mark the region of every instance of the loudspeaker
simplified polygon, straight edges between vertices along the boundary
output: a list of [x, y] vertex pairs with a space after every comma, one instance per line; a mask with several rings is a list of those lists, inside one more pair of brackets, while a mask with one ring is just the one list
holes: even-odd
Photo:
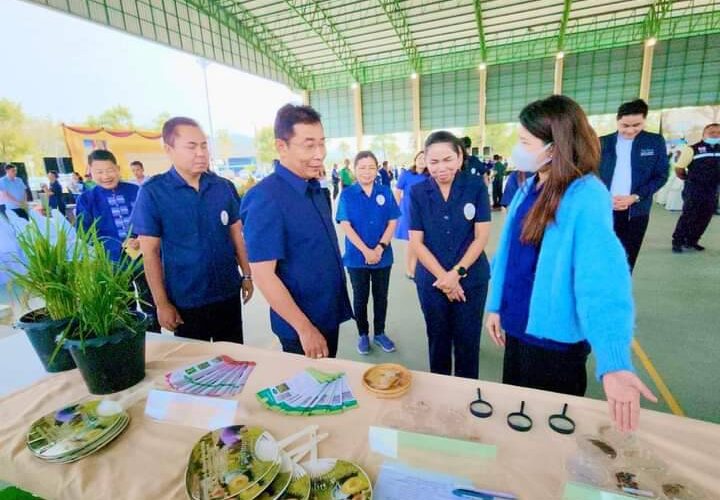
[[46, 174], [53, 170], [59, 173], [69, 174], [73, 172], [73, 165], [71, 157], [45, 157], [43, 158]]

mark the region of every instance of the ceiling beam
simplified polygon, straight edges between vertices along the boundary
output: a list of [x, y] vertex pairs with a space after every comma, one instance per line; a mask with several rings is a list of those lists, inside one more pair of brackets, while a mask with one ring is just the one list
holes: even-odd
[[480, 48], [481, 59], [483, 63], [487, 62], [487, 46], [485, 38], [482, 13], [481, 0], [474, 0], [474, 6], [476, 22], [478, 33]]
[[656, 0], [651, 6], [645, 18], [643, 33], [645, 39], [656, 37], [660, 31], [661, 26], [663, 22], [671, 12], [673, 0]]
[[353, 52], [349, 44], [336, 27], [329, 16], [316, 0], [286, 0], [286, 2], [296, 14], [300, 16], [303, 20], [323, 41], [328, 48], [334, 53], [338, 60], [352, 76], [357, 83], [364, 83], [364, 78], [363, 67], [358, 57]]
[[564, 5], [560, 28], [558, 35], [558, 52], [562, 52], [564, 50], [565, 40], [565, 36], [569, 20], [572, 3], [572, 0], [564, 0]]
[[405, 12], [398, 0], [378, 0], [394, 29], [408, 58], [408, 60], [412, 68], [416, 73], [420, 73], [422, 68], [422, 61], [415, 43], [412, 34]]
[[221, 24], [226, 26], [275, 63], [281, 71], [285, 72], [292, 81], [301, 89], [307, 88], [309, 84], [310, 71], [300, 62], [283, 42], [256, 17], [240, 4], [233, 5], [233, 12], [228, 11], [227, 4], [223, 4], [217, 0], [185, 0], [187, 4], [215, 19]]

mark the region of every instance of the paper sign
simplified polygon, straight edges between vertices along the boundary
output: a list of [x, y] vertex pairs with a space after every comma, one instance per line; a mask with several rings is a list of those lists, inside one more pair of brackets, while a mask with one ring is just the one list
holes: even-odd
[[431, 498], [435, 500], [459, 500], [452, 492], [455, 488], [462, 487], [472, 488], [472, 483], [465, 479], [414, 468], [398, 463], [384, 463], [381, 467], [374, 489], [374, 500], [406, 500], [410, 498]]
[[620, 500], [635, 499], [638, 497], [624, 495], [600, 490], [592, 486], [578, 483], [568, 482], [565, 487], [564, 493], [562, 499], [565, 500]]
[[191, 395], [158, 390], [151, 390], [148, 396], [145, 413], [149, 417], [159, 421], [211, 430], [233, 425], [238, 408], [238, 401], [219, 398]]
[[496, 458], [496, 447], [492, 445], [443, 437], [371, 426], [369, 430], [369, 440], [371, 451], [381, 454], [390, 458], [398, 458], [398, 449], [406, 447], [424, 451], [446, 453], [456, 456], [460, 455], [469, 457], [484, 458]]

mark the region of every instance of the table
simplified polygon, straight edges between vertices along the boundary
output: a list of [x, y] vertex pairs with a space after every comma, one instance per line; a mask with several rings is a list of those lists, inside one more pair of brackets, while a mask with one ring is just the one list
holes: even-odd
[[[389, 415], [400, 410], [407, 401], [422, 401], [430, 405], [432, 427], [439, 433], [445, 430], [498, 446], [497, 460], [513, 483], [508, 486], [523, 499], [542, 500], [558, 499], [565, 479], [564, 462], [577, 448], [575, 437], [555, 434], [545, 423], [548, 415], [558, 412], [566, 401], [570, 406], [569, 413], [578, 423], [577, 434], [596, 432], [599, 425], [609, 423], [604, 402], [503, 385], [415, 372], [411, 391], [401, 400], [378, 400], [363, 389], [360, 380], [368, 365], [344, 360], [312, 360], [299, 356], [226, 343], [149, 342], [147, 346], [147, 377], [141, 384], [148, 386], [158, 382], [167, 371], [223, 353], [238, 359], [256, 361], [257, 365], [244, 390], [237, 398], [248, 417], [238, 422], [264, 426], [279, 440], [311, 424], [316, 424], [331, 436], [319, 445], [320, 456], [353, 460], [362, 465], [374, 479], [382, 459], [368, 450], [368, 426], [386, 424]], [[73, 464], [60, 465], [44, 463], [34, 458], [25, 447], [25, 435], [31, 422], [45, 414], [88, 395], [77, 369], [45, 378], [30, 386], [0, 399], [0, 478], [50, 499], [93, 500], [104, 498], [138, 500], [185, 499], [183, 478], [188, 454], [205, 430], [152, 421], [144, 416], [144, 399], [130, 406], [131, 423], [124, 434], [102, 451]], [[720, 492], [720, 425], [644, 410], [638, 435], [680, 473], [712, 492]], [[254, 396], [258, 390], [281, 381], [310, 366], [329, 371], [345, 371], [359, 403], [359, 408], [340, 415], [313, 417], [292, 417], [273, 413], [261, 407]], [[535, 428], [526, 434], [511, 431], [505, 423], [505, 414], [516, 410], [521, 400], [527, 401], [526, 411], [535, 419]], [[475, 397], [478, 384], [482, 387], [483, 397], [494, 404], [495, 416], [485, 420], [475, 419], [467, 414], [467, 405]], [[455, 422], [449, 430], [447, 414], [466, 415], [462, 423]]]

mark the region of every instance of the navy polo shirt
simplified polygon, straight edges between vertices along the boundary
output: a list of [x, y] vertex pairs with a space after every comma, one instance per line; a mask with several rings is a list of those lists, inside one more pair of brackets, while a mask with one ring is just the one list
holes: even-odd
[[[400, 211], [390, 189], [386, 186], [374, 184], [370, 196], [368, 196], [358, 182], [352, 186], [342, 191], [337, 209], [336, 218], [338, 222], [345, 221], [349, 222], [365, 244], [372, 249], [378, 245], [382, 236], [391, 220], [397, 220], [400, 216]], [[393, 262], [393, 252], [390, 246], [385, 250], [379, 263], [372, 265], [366, 264], [365, 259], [360, 250], [346, 237], [345, 242], [345, 254], [342, 260], [347, 268], [383, 268], [391, 266]]]
[[98, 185], [93, 189], [83, 193], [77, 198], [76, 211], [77, 223], [88, 229], [97, 220], [97, 232], [112, 260], [118, 262], [123, 254], [122, 244], [130, 234], [131, 216], [136, 200], [139, 189], [137, 185], [125, 182], [119, 182], [115, 189], [109, 190]]
[[[491, 222], [491, 212], [487, 188], [482, 178], [458, 171], [452, 184], [448, 200], [445, 201], [435, 180], [431, 178], [412, 187], [410, 201], [410, 230], [424, 231], [424, 244], [437, 259], [443, 268], [450, 269], [460, 261], [475, 237], [475, 223]], [[465, 289], [481, 285], [489, 280], [489, 265], [484, 252], [468, 270], [468, 275], [460, 282]], [[430, 287], [437, 280], [419, 261], [416, 273], [416, 282], [423, 287]]]
[[[244, 227], [244, 235], [250, 262], [277, 261], [276, 272], [301, 310], [318, 329], [324, 332], [333, 332], [343, 322], [353, 318], [346, 286], [345, 276], [336, 233], [331, 216], [330, 205], [317, 180], [305, 181], [276, 161], [275, 171], [249, 190], [242, 200], [241, 215]], [[275, 312], [270, 310], [272, 331], [282, 339], [297, 339], [297, 331]]]
[[227, 180], [209, 172], [201, 174], [199, 192], [187, 184], [173, 167], [165, 173], [153, 176], [145, 182], [139, 192], [131, 220], [133, 233], [143, 236], [153, 236], [161, 239], [161, 251], [166, 290], [172, 303], [179, 308], [195, 308], [239, 296], [240, 280], [235, 250], [230, 233], [230, 226], [239, 220], [239, 210], [236, 195]]

